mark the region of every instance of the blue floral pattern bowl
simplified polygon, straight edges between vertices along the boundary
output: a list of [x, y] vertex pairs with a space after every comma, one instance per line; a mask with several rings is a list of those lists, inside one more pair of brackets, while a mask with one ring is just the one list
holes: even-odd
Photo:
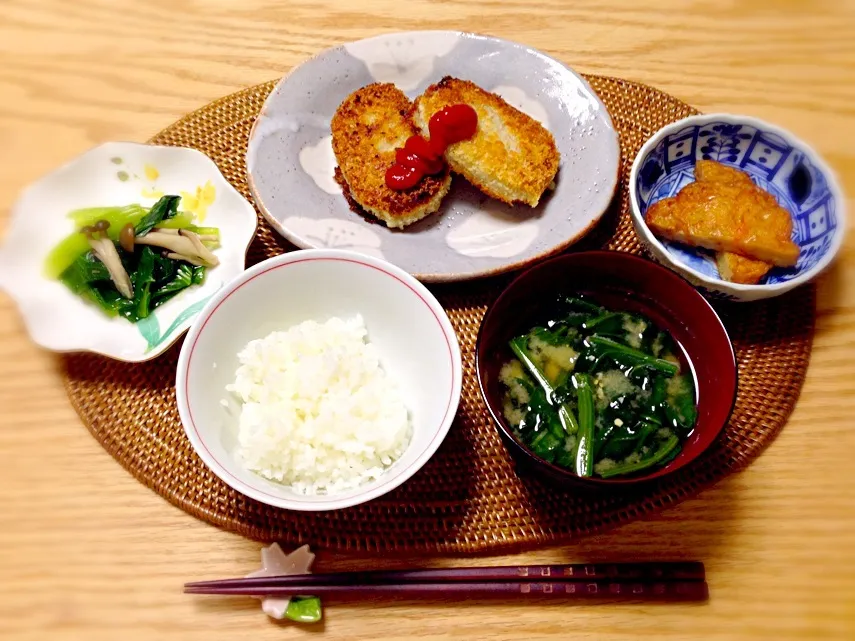
[[[840, 248], [844, 235], [844, 201], [833, 172], [809, 146], [781, 129], [753, 118], [723, 114], [710, 114], [686, 118], [663, 128], [647, 141], [635, 159], [630, 178], [630, 191], [633, 223], [641, 241], [657, 260], [681, 274], [713, 297], [741, 301], [750, 301], [779, 295], [813, 279], [829, 265]], [[714, 160], [746, 172], [756, 184], [776, 197], [780, 205], [789, 211], [794, 219], [793, 240], [802, 249], [797, 265], [791, 268], [774, 268], [758, 285], [748, 285], [726, 282], [719, 275], [712, 252], [662, 241], [654, 236], [645, 223], [646, 210], [653, 203], [674, 195], [694, 179], [694, 164], [699, 159]]]

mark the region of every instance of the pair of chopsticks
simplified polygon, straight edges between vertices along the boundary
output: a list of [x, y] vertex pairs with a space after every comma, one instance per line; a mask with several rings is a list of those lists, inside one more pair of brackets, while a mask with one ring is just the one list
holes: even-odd
[[314, 596], [318, 597], [371, 596], [486, 598], [498, 596], [547, 597], [562, 597], [566, 599], [613, 599], [622, 600], [655, 599], [692, 601], [706, 599], [708, 595], [704, 566], [699, 562], [655, 562], [651, 563], [589, 564], [510, 566], [353, 572], [228, 579], [185, 583], [185, 593], [196, 594], [264, 596]]

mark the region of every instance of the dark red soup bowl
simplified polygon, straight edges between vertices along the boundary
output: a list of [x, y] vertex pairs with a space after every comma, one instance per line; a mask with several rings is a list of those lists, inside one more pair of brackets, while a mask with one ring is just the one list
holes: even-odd
[[[737, 388], [737, 370], [733, 348], [725, 328], [714, 309], [694, 287], [673, 272], [651, 261], [622, 252], [591, 251], [564, 255], [546, 261], [524, 272], [506, 288], [487, 312], [480, 329], [476, 349], [476, 368], [482, 394], [504, 441], [520, 466], [567, 486], [605, 489], [650, 481], [686, 466], [708, 448], [718, 436], [732, 412]], [[683, 443], [680, 454], [667, 465], [633, 476], [609, 478], [579, 477], [571, 470], [548, 462], [535, 454], [516, 438], [502, 411], [504, 390], [499, 378], [500, 369], [513, 355], [508, 345], [510, 338], [528, 332], [540, 312], [559, 295], [581, 294], [608, 308], [644, 314], [672, 336], [680, 347], [685, 362], [693, 371], [697, 393], [698, 417], [694, 430]]]

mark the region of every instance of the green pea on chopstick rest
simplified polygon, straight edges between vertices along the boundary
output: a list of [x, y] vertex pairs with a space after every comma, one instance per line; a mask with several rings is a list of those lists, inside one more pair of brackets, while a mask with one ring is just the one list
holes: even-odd
[[[309, 546], [305, 545], [286, 555], [278, 543], [273, 543], [270, 547], [261, 549], [262, 569], [247, 575], [247, 578], [266, 577], [299, 574], [308, 574], [315, 555], [309, 550]], [[261, 597], [263, 611], [273, 619], [282, 620], [286, 619], [301, 623], [314, 623], [320, 621], [322, 617], [322, 606], [319, 598], [311, 596], [289, 597], [275, 596], [277, 597]]]

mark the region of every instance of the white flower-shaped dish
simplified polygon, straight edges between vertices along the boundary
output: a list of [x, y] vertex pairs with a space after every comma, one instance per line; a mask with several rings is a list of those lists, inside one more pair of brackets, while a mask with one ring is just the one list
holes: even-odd
[[[0, 286], [17, 302], [31, 338], [42, 347], [59, 352], [91, 352], [127, 362], [140, 362], [159, 356], [185, 332], [211, 295], [244, 270], [246, 252], [258, 226], [254, 207], [231, 186], [211, 159], [195, 149], [112, 141], [88, 151], [28, 187], [13, 208], [9, 230], [0, 250]], [[62, 284], [43, 276], [44, 259], [50, 250], [75, 228], [67, 214], [74, 209], [101, 206], [120, 206], [135, 203], [150, 207], [163, 194], [182, 195], [179, 209], [193, 212], [199, 224], [220, 228], [221, 246], [215, 252], [221, 264], [208, 270], [204, 284], [186, 289], [142, 321], [133, 324], [122, 318], [111, 318], [71, 292]]]

